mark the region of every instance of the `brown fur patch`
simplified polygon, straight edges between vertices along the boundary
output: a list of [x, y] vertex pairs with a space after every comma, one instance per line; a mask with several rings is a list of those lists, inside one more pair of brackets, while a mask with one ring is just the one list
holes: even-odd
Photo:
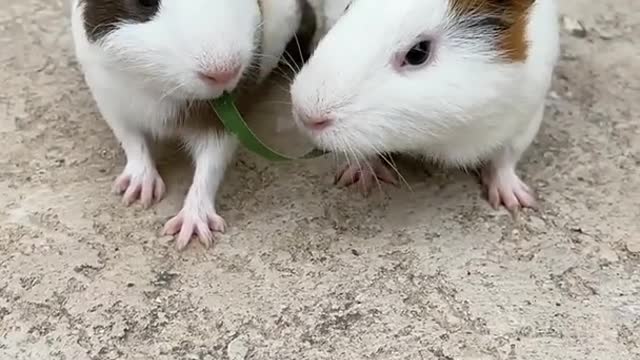
[[528, 13], [535, 0], [450, 0], [450, 8], [457, 18], [475, 18], [477, 26], [490, 24], [499, 34], [498, 47], [508, 59], [514, 62], [524, 61], [527, 57], [528, 45], [526, 38], [526, 29], [528, 22]]

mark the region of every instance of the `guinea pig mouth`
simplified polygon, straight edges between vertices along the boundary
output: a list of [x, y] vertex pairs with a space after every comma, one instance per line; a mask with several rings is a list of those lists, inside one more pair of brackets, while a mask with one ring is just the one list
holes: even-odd
[[345, 153], [349, 151], [346, 140], [347, 139], [341, 140], [338, 134], [337, 136], [330, 128], [329, 130], [317, 132], [305, 131], [309, 139], [315, 147], [324, 151], [331, 152]]
[[223, 95], [225, 89], [220, 89], [212, 88], [204, 86], [196, 86], [192, 88], [184, 90], [181, 97], [185, 100], [208, 100], [215, 99]]
[[197, 72], [193, 78], [180, 90], [187, 99], [201, 100], [208, 100], [215, 99], [223, 95], [224, 92], [234, 92], [238, 89], [239, 77], [238, 75], [238, 79], [226, 80], [226, 82], [221, 82], [215, 79], [212, 79]]
[[317, 148], [328, 152], [345, 154], [350, 157], [356, 158], [373, 156], [384, 150], [376, 146], [368, 139], [365, 134], [353, 133], [350, 129], [342, 127], [338, 125], [334, 125], [324, 130], [315, 132], [309, 131], [305, 131], [311, 141]]

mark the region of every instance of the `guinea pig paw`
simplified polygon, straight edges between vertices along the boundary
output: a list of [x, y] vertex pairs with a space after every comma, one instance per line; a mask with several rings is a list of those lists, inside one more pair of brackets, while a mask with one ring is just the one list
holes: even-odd
[[355, 186], [364, 194], [368, 195], [371, 191], [374, 185], [382, 182], [398, 186], [398, 180], [393, 171], [378, 159], [371, 161], [368, 165], [346, 164], [340, 168], [335, 177], [334, 183], [340, 187]]
[[172, 218], [164, 225], [163, 235], [177, 235], [176, 242], [176, 246], [178, 250], [183, 250], [189, 243], [193, 236], [197, 236], [202, 245], [208, 248], [212, 245], [215, 237], [214, 233], [223, 233], [226, 227], [226, 223], [224, 219], [213, 211], [207, 212], [203, 212], [193, 211], [184, 207], [176, 216]]
[[513, 214], [522, 208], [535, 208], [537, 204], [536, 198], [534, 193], [512, 170], [506, 171], [499, 170], [494, 172], [484, 171], [482, 175], [483, 182], [486, 188], [488, 200], [491, 205], [494, 209], [498, 209], [502, 205]]
[[114, 192], [122, 196], [123, 203], [128, 206], [139, 200], [143, 207], [147, 208], [155, 202], [160, 201], [165, 194], [166, 188], [163, 180], [156, 169], [149, 170], [145, 170], [138, 172], [133, 172], [126, 170], [114, 181]]

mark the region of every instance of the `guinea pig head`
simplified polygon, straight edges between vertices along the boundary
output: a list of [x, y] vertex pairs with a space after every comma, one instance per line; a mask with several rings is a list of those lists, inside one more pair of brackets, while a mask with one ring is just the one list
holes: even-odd
[[87, 38], [104, 51], [107, 65], [122, 71], [133, 78], [139, 78], [144, 86], [156, 89], [165, 96], [181, 99], [203, 99], [216, 97], [235, 88], [242, 78], [256, 70], [253, 63], [261, 41], [261, 17], [259, 1], [253, 0], [80, 0], [78, 6], [83, 7], [83, 16]]
[[505, 104], [512, 100], [508, 95], [518, 72], [528, 55], [526, 35], [527, 12], [535, 0], [355, 0], [319, 44], [310, 60], [297, 76], [291, 89], [294, 118], [319, 146], [334, 151], [357, 151], [361, 154], [395, 151], [414, 151], [430, 142], [444, 141], [469, 123], [473, 114], [487, 112], [498, 103]]

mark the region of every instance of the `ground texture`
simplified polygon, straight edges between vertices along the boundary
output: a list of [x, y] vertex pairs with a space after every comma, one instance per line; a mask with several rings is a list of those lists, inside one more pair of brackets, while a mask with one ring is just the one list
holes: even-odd
[[[273, 165], [241, 150], [217, 199], [220, 211], [231, 226], [209, 251], [196, 244], [178, 254], [170, 238], [158, 236], [163, 223], [179, 209], [192, 172], [184, 157], [172, 149], [160, 158], [160, 170], [167, 180], [170, 195], [154, 209], [126, 208], [108, 191], [124, 160], [115, 139], [98, 115], [73, 58], [65, 2], [60, 0], [0, 0], [0, 145], [0, 359], [441, 359], [640, 359], [640, 3], [636, 0], [562, 0], [562, 13], [585, 24], [586, 35], [565, 20], [562, 56], [543, 129], [521, 165], [521, 173], [540, 193], [541, 211], [525, 211], [515, 223], [505, 211], [493, 211], [487, 204], [474, 177], [452, 171], [408, 167], [403, 171], [412, 190], [387, 188], [368, 199], [332, 186], [333, 160]], [[286, 114], [286, 109], [266, 100], [261, 114]], [[286, 143], [292, 139], [282, 133], [277, 138]]]

